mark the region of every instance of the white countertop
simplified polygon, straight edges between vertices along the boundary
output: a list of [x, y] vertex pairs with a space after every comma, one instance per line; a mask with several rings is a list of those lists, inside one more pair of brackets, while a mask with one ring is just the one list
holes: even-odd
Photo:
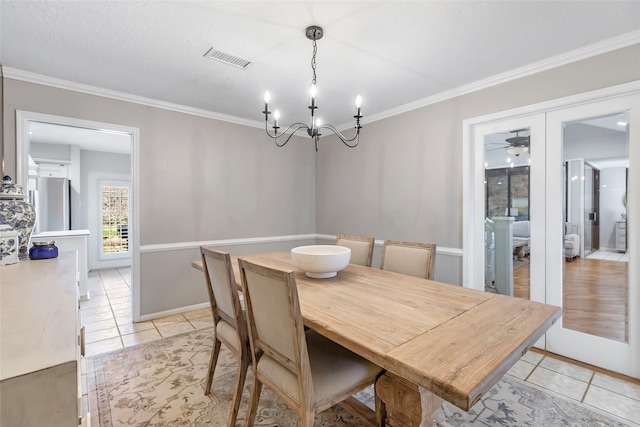
[[52, 238], [67, 237], [82, 236], [86, 236], [90, 235], [90, 231], [85, 229], [79, 230], [74, 230], [52, 231], [44, 232], [37, 234], [32, 234], [31, 238]]

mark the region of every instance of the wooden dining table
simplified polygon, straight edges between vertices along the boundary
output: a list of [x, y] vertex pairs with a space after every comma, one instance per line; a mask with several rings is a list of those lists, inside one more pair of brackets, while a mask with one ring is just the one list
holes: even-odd
[[[306, 326], [378, 365], [394, 375], [417, 385], [424, 402], [435, 397], [443, 399], [467, 412], [514, 365], [561, 315], [561, 308], [523, 299], [474, 290], [458, 286], [354, 264], [350, 264], [333, 278], [317, 279], [308, 277], [297, 267], [288, 251], [242, 255], [243, 259], [260, 261], [275, 267], [294, 271], [303, 321]], [[240, 284], [237, 257], [232, 257], [235, 279]], [[198, 260], [191, 265], [202, 270], [202, 262]]]

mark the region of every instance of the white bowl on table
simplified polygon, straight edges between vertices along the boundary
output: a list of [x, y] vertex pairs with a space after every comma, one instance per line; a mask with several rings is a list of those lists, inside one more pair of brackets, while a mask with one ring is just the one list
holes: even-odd
[[348, 265], [351, 256], [351, 252], [350, 248], [334, 245], [311, 245], [307, 246], [302, 246], [291, 249], [291, 256], [296, 265], [300, 270], [304, 271], [307, 276], [313, 278], [328, 278], [336, 276], [338, 271], [342, 270]]

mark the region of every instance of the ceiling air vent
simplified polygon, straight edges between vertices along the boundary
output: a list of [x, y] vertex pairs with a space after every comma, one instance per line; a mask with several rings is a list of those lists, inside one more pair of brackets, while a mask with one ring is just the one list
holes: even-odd
[[239, 68], [244, 69], [252, 63], [248, 60], [229, 53], [218, 50], [212, 47], [206, 52], [204, 56], [211, 59], [233, 66]]

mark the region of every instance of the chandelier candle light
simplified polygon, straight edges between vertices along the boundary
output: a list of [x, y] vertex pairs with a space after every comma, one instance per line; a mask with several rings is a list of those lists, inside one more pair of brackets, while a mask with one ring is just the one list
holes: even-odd
[[[356, 132], [352, 138], [347, 138], [340, 133], [335, 127], [329, 124], [322, 124], [319, 118], [315, 118], [317, 89], [316, 84], [316, 61], [317, 45], [316, 41], [323, 37], [323, 29], [318, 26], [311, 26], [306, 29], [305, 33], [307, 38], [313, 41], [313, 52], [311, 64], [313, 73], [312, 84], [310, 90], [310, 104], [308, 107], [311, 112], [311, 117], [310, 126], [300, 122], [294, 123], [286, 128], [285, 132], [279, 132], [278, 121], [280, 117], [279, 111], [276, 110], [273, 114], [274, 118], [272, 127], [273, 133], [269, 132], [269, 116], [272, 112], [269, 110], [270, 94], [267, 90], [264, 96], [265, 108], [263, 112], [265, 116], [265, 130], [268, 136], [274, 139], [277, 146], [280, 147], [284, 146], [298, 130], [305, 129], [310, 137], [314, 139], [316, 151], [318, 151], [318, 142], [321, 135], [321, 130], [326, 129], [331, 131], [348, 147], [353, 148], [357, 146], [359, 142], [361, 111], [362, 99], [360, 95], [356, 96], [355, 105], [358, 112], [353, 116], [356, 120], [355, 126]], [[293, 129], [289, 135], [283, 143], [279, 143], [278, 139], [289, 132], [292, 128]]]

